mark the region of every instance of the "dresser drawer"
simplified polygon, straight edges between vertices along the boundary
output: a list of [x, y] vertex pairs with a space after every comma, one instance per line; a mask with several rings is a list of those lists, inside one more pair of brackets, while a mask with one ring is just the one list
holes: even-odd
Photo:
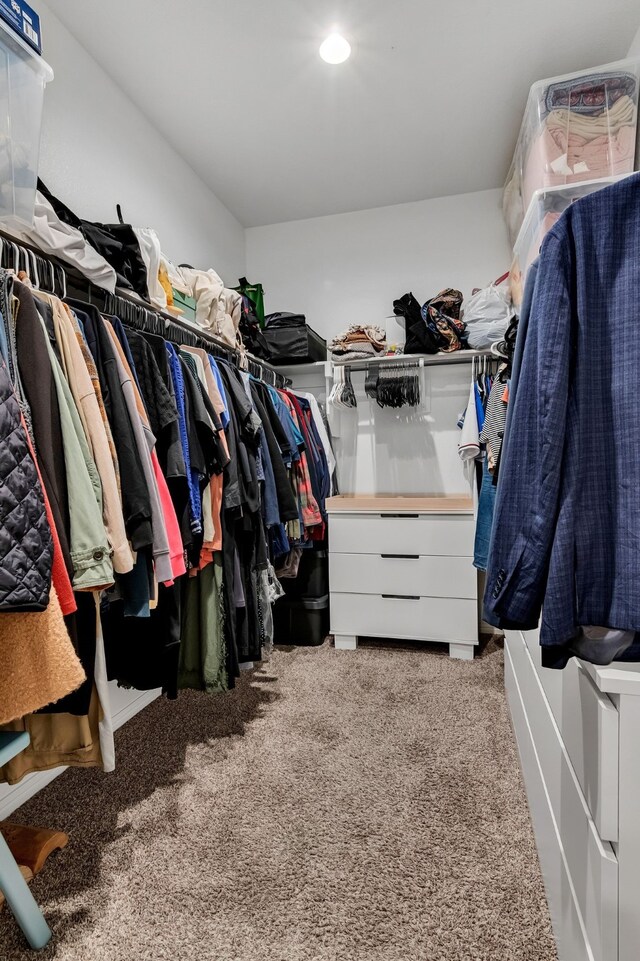
[[405, 554], [461, 556], [473, 557], [474, 523], [473, 515], [420, 515], [362, 514], [331, 514], [329, 520], [329, 548], [332, 553]]
[[610, 844], [602, 842], [590, 817], [545, 699], [534, 668], [521, 636], [514, 632], [508, 635], [505, 647], [505, 681], [511, 715], [517, 738], [531, 815], [560, 957], [612, 961], [618, 957], [618, 863]]
[[402, 596], [394, 597], [360, 593], [331, 593], [331, 633], [345, 635], [355, 635], [448, 642], [463, 641], [476, 644], [478, 635], [477, 604], [475, 600]]
[[557, 718], [561, 717], [561, 708], [563, 696], [564, 676], [564, 671], [547, 669], [542, 667], [541, 658], [541, 649], [539, 639], [539, 629], [520, 633], [530, 653], [531, 658], [554, 715]]
[[538, 631], [522, 635], [555, 719], [577, 778], [601, 838], [608, 841], [618, 841], [619, 745], [619, 714], [611, 700], [598, 690], [580, 661], [573, 657], [562, 672], [542, 668]]
[[607, 696], [598, 691], [585, 669], [577, 660], [566, 667], [562, 716], [559, 725], [566, 748], [601, 838], [610, 841], [618, 841], [619, 747], [618, 727], [619, 719], [618, 711]]
[[477, 573], [470, 558], [446, 556], [397, 555], [331, 553], [329, 559], [330, 591], [342, 593], [380, 594], [402, 594], [446, 598], [477, 599]]

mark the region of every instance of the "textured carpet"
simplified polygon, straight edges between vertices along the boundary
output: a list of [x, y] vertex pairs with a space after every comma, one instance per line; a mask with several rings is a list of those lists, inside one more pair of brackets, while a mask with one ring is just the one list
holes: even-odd
[[[37, 957], [70, 961], [418, 961], [553, 961], [556, 957], [503, 688], [503, 653], [493, 646], [473, 663], [448, 660], [446, 650], [380, 645], [339, 653], [327, 644], [321, 649], [281, 649], [256, 673], [243, 677], [238, 689], [228, 696], [182, 695], [177, 703], [157, 701], [117, 733], [118, 769], [115, 774], [70, 770], [19, 811], [15, 819], [69, 831], [72, 842], [31, 886], [55, 932], [54, 944]], [[32, 960], [9, 913], [0, 915], [0, 957], [5, 961]]]

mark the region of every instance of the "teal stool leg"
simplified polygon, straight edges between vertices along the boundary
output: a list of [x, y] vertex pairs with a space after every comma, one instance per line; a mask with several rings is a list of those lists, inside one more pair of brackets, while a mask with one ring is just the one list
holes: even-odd
[[4, 838], [0, 832], [0, 889], [4, 895], [7, 902], [31, 947], [37, 950], [45, 947], [51, 938], [52, 934], [16, 863]]

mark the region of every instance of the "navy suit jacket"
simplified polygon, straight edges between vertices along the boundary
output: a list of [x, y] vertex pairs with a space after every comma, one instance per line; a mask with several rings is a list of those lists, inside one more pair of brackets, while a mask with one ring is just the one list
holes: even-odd
[[542, 609], [541, 644], [560, 648], [574, 637], [581, 624], [640, 631], [640, 175], [635, 175], [572, 204], [544, 239], [530, 300], [528, 322], [517, 338], [520, 361], [517, 388], [510, 413], [497, 493], [485, 599], [488, 614], [503, 625], [525, 629], [537, 627]]

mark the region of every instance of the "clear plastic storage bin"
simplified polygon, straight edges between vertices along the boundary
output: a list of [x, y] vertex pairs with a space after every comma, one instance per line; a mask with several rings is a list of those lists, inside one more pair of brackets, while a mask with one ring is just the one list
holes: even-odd
[[514, 243], [535, 192], [539, 190], [632, 173], [635, 165], [637, 116], [640, 60], [626, 60], [593, 69], [538, 82], [531, 88], [503, 198], [503, 209], [511, 240]]
[[388, 349], [400, 347], [404, 347], [406, 340], [406, 330], [404, 318], [393, 314], [385, 317], [386, 344]]
[[54, 78], [51, 67], [0, 19], [0, 221], [16, 219], [32, 224], [33, 220], [38, 171], [41, 124], [45, 84]]
[[527, 271], [538, 255], [543, 239], [562, 214], [572, 203], [625, 177], [615, 176], [549, 189], [542, 189], [535, 192], [514, 245], [514, 252], [510, 275], [511, 294], [514, 305], [518, 308], [521, 303]]

